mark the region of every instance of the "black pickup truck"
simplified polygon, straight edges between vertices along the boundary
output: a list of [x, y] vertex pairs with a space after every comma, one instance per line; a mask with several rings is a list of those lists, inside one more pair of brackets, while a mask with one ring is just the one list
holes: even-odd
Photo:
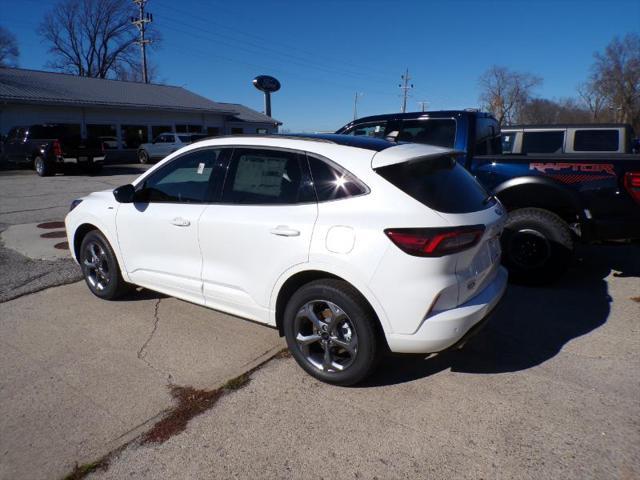
[[604, 240], [640, 238], [640, 155], [621, 153], [502, 154], [500, 129], [496, 120], [489, 114], [475, 111], [436, 111], [372, 116], [353, 121], [336, 132], [341, 134], [370, 136], [437, 145], [459, 150], [458, 162], [465, 166], [491, 194], [496, 196], [510, 213], [502, 239], [503, 261], [513, 280], [526, 283], [543, 283], [554, 279], [564, 271], [569, 265], [576, 241], [591, 242]]
[[98, 138], [82, 138], [80, 133], [65, 125], [55, 124], [40, 124], [23, 127], [15, 127], [11, 129], [3, 142], [2, 154], [8, 162], [31, 165], [39, 176], [47, 176], [53, 174], [66, 164], [76, 164], [90, 173], [97, 173], [102, 166], [104, 159], [104, 145]]

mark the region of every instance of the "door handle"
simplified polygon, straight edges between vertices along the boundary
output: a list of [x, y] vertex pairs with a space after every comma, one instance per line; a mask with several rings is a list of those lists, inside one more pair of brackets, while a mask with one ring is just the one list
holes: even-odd
[[172, 218], [171, 222], [173, 225], [181, 227], [186, 227], [190, 225], [190, 221], [181, 217], [177, 217], [173, 219]]
[[280, 225], [275, 228], [270, 230], [270, 233], [274, 235], [280, 236], [291, 237], [299, 236], [301, 231], [293, 229], [283, 225]]

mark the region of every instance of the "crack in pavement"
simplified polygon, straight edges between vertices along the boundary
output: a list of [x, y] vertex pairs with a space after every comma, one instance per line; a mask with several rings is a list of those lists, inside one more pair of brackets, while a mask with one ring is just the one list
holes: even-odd
[[160, 319], [159, 314], [159, 308], [162, 298], [158, 298], [155, 304], [154, 309], [154, 322], [152, 330], [150, 334], [137, 353], [137, 357], [142, 361], [150, 368], [155, 371], [164, 375], [167, 374], [167, 380], [170, 385], [173, 379], [172, 374], [164, 372], [157, 368], [149, 362], [146, 358], [147, 351], [145, 351], [147, 347], [155, 335], [158, 328]]

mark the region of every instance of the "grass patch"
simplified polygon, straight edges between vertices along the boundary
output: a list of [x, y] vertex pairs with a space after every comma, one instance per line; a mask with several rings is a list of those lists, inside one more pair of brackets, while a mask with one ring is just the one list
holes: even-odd
[[109, 465], [109, 458], [106, 457], [95, 462], [90, 463], [82, 465], [76, 464], [73, 471], [69, 474], [62, 479], [64, 480], [82, 480], [88, 475], [98, 470], [106, 471]]
[[241, 389], [250, 382], [251, 371], [229, 380], [222, 387], [212, 390], [200, 390], [190, 387], [171, 385], [171, 394], [177, 405], [172, 409], [146, 433], [141, 438], [141, 444], [155, 443], [160, 444], [165, 442], [170, 438], [184, 431], [191, 419], [205, 412], [213, 407], [221, 397], [228, 393]]

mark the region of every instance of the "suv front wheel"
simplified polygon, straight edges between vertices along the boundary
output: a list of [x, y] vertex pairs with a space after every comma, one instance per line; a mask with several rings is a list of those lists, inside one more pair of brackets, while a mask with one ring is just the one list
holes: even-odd
[[284, 316], [284, 330], [287, 343], [292, 355], [300, 366], [311, 375], [326, 383], [345, 386], [356, 384], [368, 376], [375, 368], [379, 355], [379, 340], [374, 323], [376, 319], [371, 309], [357, 291], [346, 282], [332, 279], [313, 281], [301, 287], [288, 302]]

